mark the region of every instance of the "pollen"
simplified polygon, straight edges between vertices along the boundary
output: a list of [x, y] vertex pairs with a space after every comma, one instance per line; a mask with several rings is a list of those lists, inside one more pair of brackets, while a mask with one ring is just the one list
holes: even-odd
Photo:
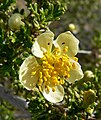
[[32, 75], [35, 75], [36, 73], [36, 71], [32, 72]]
[[41, 67], [39, 74], [39, 80], [37, 85], [42, 88], [40, 88], [41, 91], [43, 86], [44, 86], [46, 91], [50, 92], [48, 91], [52, 90], [54, 93], [56, 90], [56, 86], [61, 85], [63, 85], [64, 84], [66, 79], [68, 80], [69, 76], [70, 78], [70, 73], [69, 73], [71, 69], [75, 67], [75, 64], [71, 63], [70, 60], [69, 56], [66, 54], [68, 51], [68, 47], [65, 47], [62, 51], [58, 48], [54, 48], [53, 52], [50, 54], [46, 53], [48, 52], [45, 53], [43, 59], [42, 57], [41, 62], [42, 64], [40, 65]]

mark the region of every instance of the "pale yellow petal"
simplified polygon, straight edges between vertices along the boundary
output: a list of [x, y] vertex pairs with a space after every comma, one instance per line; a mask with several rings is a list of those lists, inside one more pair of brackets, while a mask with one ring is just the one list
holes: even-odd
[[34, 56], [29, 56], [29, 57], [25, 59], [20, 68], [19, 73], [19, 77], [20, 81], [25, 88], [29, 90], [32, 90], [35, 86], [38, 80], [38, 72], [39, 66]]
[[79, 41], [70, 31], [66, 31], [68, 32], [62, 33], [60, 34], [54, 42], [55, 47], [58, 47], [62, 50], [66, 45], [68, 48], [68, 53], [67, 54], [71, 57], [75, 56], [77, 54], [79, 47], [78, 48]]
[[72, 59], [72, 64], [73, 62], [74, 66], [70, 71], [70, 78], [68, 78], [68, 82], [74, 83], [76, 81], [82, 79], [84, 75], [80, 65], [79, 63], [73, 60]]
[[50, 31], [46, 31], [48, 32], [43, 33], [37, 37], [37, 38], [34, 44], [33, 43], [32, 52], [36, 57], [42, 58], [43, 56], [44, 51], [45, 52], [49, 52], [50, 53], [52, 48], [52, 44], [54, 36], [54, 34]]
[[43, 56], [43, 52], [40, 47], [37, 41], [35, 41], [32, 47], [32, 51], [33, 55], [34, 55], [39, 58], [42, 58]]
[[64, 96], [64, 88], [60, 85], [59, 85], [55, 87], [56, 91], [53, 92], [51, 88], [50, 87], [50, 91], [48, 92], [44, 89], [43, 88], [43, 93], [42, 91], [44, 97], [45, 97], [46, 100], [52, 103], [57, 103], [62, 101]]

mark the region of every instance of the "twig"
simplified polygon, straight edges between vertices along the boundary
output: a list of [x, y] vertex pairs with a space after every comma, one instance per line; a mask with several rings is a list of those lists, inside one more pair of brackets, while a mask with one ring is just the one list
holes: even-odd
[[83, 50], [79, 50], [78, 54], [85, 54], [89, 55], [92, 54], [92, 51]]
[[11, 94], [9, 91], [10, 90], [8, 90], [3, 86], [0, 84], [0, 97], [5, 100], [7, 101], [16, 108], [24, 112], [25, 114], [26, 112], [26, 114], [30, 119], [31, 115], [27, 110], [27, 106], [28, 108], [27, 101], [26, 103], [25, 99], [19, 97]]

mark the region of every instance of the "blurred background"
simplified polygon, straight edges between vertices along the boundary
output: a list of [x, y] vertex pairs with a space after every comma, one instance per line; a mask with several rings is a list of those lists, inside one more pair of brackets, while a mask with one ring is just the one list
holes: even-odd
[[69, 6], [68, 4], [67, 11], [63, 14], [65, 15], [62, 15], [59, 21], [55, 21], [50, 24], [50, 26], [49, 26], [52, 31], [54, 31], [55, 35], [57, 35], [61, 33], [62, 32], [69, 30], [73, 32], [77, 37], [80, 41], [80, 49], [85, 50], [91, 50], [93, 43], [93, 39], [95, 35], [96, 37], [96, 32], [100, 32], [101, 30], [101, 23], [100, 25], [101, 17], [101, 0], [79, 0], [77, 1], [71, 0]]

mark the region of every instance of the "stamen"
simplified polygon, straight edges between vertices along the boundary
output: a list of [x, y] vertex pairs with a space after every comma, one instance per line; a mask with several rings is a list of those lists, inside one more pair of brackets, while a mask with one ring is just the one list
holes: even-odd
[[42, 89], [40, 85], [38, 87], [41, 92], [42, 92]]
[[70, 67], [68, 66], [64, 66], [66, 67], [66, 71], [70, 72], [68, 71], [70, 71]]
[[42, 85], [43, 79], [40, 78], [39, 81], [40, 85], [41, 83]]
[[45, 76], [43, 77], [45, 82], [47, 81], [47, 78]]
[[55, 56], [56, 55], [57, 55], [61, 53], [60, 49], [58, 48], [59, 47], [55, 48], [53, 52]]
[[58, 82], [60, 82], [60, 84], [64, 84], [64, 80], [62, 79]]
[[70, 74], [67, 74], [64, 76], [66, 79], [70, 78]]
[[47, 89], [45, 90], [49, 92], [50, 91], [50, 87], [48, 85], [45, 87]]
[[36, 71], [35, 71], [31, 73], [33, 76], [36, 74]]
[[40, 78], [42, 78], [42, 72], [38, 73], [40, 74]]
[[63, 49], [63, 53], [69, 52], [68, 51], [68, 47], [67, 46]]
[[57, 71], [53, 71], [52, 73], [52, 77], [53, 76], [57, 75]]
[[54, 87], [52, 87], [52, 91], [55, 92], [56, 90], [56, 88]]
[[41, 80], [40, 78], [37, 84], [37, 85], [41, 87], [43, 82], [42, 78]]
[[[42, 69], [40, 69], [39, 76], [38, 86], [41, 91], [42, 89], [42, 85], [45, 85], [45, 90], [49, 92], [50, 91], [50, 87], [54, 93], [56, 91], [56, 87], [54, 87], [58, 85], [62, 85], [66, 82], [63, 80], [67, 79], [67, 81], [70, 76], [70, 73], [69, 73], [72, 68], [76, 68], [76, 65], [74, 61], [74, 63], [71, 63], [70, 61], [70, 57], [65, 53], [68, 51], [68, 47], [64, 47], [63, 51], [62, 52], [61, 52], [59, 48], [55, 48], [52, 53], [53, 54], [44, 53], [44, 57], [40, 60], [42, 60], [42, 65], [41, 63]], [[74, 59], [76, 62], [77, 58], [75, 56]], [[34, 71], [33, 74], [35, 74]], [[62, 53], [63, 52], [63, 55]]]
[[73, 57], [73, 59], [77, 62], [78, 62], [78, 58], [77, 57]]

